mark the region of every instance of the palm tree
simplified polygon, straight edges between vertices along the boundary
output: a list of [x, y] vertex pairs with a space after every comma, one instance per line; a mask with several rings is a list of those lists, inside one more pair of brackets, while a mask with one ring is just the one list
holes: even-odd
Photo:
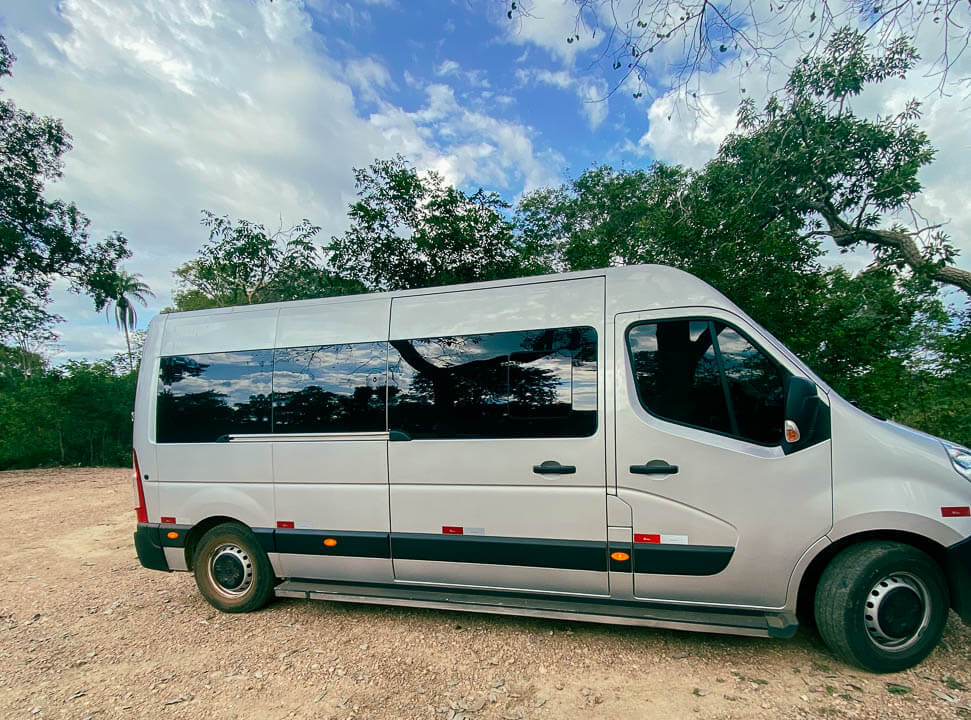
[[134, 299], [141, 303], [144, 307], [148, 306], [147, 297], [156, 297], [148, 285], [141, 280], [141, 275], [137, 273], [131, 274], [120, 268], [118, 274], [115, 296], [109, 303], [106, 312], [110, 320], [110, 311], [113, 305], [116, 323], [117, 327], [124, 330], [128, 352], [130, 371], [134, 370], [133, 359], [129, 331], [137, 325], [137, 314], [133, 303]]

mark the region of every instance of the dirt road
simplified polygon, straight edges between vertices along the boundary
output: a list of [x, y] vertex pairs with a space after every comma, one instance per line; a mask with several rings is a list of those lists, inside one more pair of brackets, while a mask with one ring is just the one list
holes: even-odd
[[971, 631], [952, 614], [941, 647], [916, 670], [876, 677], [835, 661], [812, 632], [804, 631], [789, 642], [429, 611], [281, 600], [261, 612], [242, 616], [220, 615], [202, 600], [190, 575], [142, 570], [131, 547], [134, 522], [128, 469], [78, 469], [0, 473], [0, 718], [426, 718], [440, 720], [519, 718], [748, 718], [752, 717], [971, 718]]

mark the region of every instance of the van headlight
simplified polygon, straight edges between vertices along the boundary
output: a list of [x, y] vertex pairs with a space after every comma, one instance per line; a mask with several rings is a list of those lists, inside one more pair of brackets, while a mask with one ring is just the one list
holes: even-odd
[[954, 467], [957, 471], [967, 479], [971, 481], [971, 450], [948, 442], [943, 442], [944, 447], [947, 452]]

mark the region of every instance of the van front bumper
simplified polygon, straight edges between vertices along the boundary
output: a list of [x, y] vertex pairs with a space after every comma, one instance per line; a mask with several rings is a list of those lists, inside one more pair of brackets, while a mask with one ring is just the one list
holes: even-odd
[[948, 579], [950, 586], [952, 607], [966, 625], [971, 625], [971, 537], [950, 546], [947, 550], [946, 560]]
[[134, 536], [134, 542], [136, 553], [141, 564], [145, 568], [164, 571], [170, 571], [161, 543], [159, 525], [147, 523], [138, 523]]

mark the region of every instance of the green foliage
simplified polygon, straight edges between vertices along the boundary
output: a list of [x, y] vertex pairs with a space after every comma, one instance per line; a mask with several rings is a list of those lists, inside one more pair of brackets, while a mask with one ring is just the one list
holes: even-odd
[[806, 237], [829, 235], [839, 247], [849, 249], [864, 243], [872, 248], [879, 264], [960, 288], [971, 296], [971, 273], [955, 266], [956, 248], [933, 226], [903, 226], [897, 219], [921, 189], [917, 172], [932, 161], [935, 153], [925, 133], [918, 128], [919, 103], [913, 99], [895, 116], [871, 119], [855, 116], [849, 102], [868, 84], [904, 74], [917, 62], [914, 48], [903, 39], [889, 43], [880, 55], [869, 52], [864, 34], [844, 28], [834, 35], [823, 57], [808, 57], [792, 72], [782, 97], [772, 96], [759, 114], [752, 100], [743, 101], [739, 111], [739, 131], [726, 139], [715, 162], [724, 166], [724, 179], [747, 192], [746, 204], [765, 222], [782, 221], [802, 227]]
[[9, 350], [3, 347], [0, 351], [0, 469], [58, 465], [125, 465], [130, 462], [133, 402], [136, 378], [134, 373], [118, 374], [112, 362], [72, 362], [61, 368], [37, 371], [25, 378], [7, 371], [5, 359]]
[[209, 241], [202, 246], [195, 258], [174, 270], [181, 286], [174, 296], [175, 310], [179, 311], [336, 295], [359, 291], [355, 283], [337, 278], [324, 267], [314, 239], [321, 229], [305, 219], [298, 225], [269, 232], [263, 225], [241, 219], [234, 222], [227, 216], [220, 217], [204, 209], [202, 223], [209, 231]]
[[349, 207], [351, 226], [341, 237], [332, 238], [330, 265], [342, 276], [373, 290], [405, 289], [520, 276], [544, 270], [543, 258], [528, 256], [529, 244], [521, 244], [513, 232], [513, 226], [503, 213], [509, 206], [496, 195], [480, 189], [471, 195], [447, 185], [434, 171], [423, 175], [399, 156], [390, 160], [376, 160], [370, 167], [355, 170], [358, 200]]
[[[59, 120], [18, 109], [12, 101], [0, 99], [0, 299], [17, 293], [38, 308], [46, 305], [53, 279], [58, 276], [69, 279], [72, 291], [89, 292], [99, 311], [111, 297], [118, 262], [129, 255], [126, 238], [116, 232], [97, 244], [89, 243], [88, 220], [74, 204], [59, 200], [49, 201], [44, 196], [45, 183], [61, 178], [64, 154], [71, 149], [71, 138]], [[15, 58], [0, 35], [0, 77], [9, 75]]]

